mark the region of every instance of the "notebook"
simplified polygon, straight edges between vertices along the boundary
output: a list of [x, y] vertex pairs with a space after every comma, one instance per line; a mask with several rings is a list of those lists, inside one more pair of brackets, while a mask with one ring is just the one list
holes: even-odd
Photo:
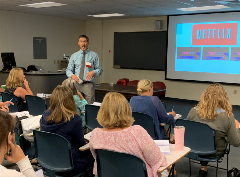
[[170, 155], [171, 154], [169, 146], [169, 140], [154, 140], [154, 141], [160, 149], [162, 153], [164, 153], [166, 155]]

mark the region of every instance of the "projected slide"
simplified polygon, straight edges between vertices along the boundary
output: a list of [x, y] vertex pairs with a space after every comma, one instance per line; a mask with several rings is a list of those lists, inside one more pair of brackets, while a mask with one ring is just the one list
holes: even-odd
[[177, 59], [185, 59], [196, 60], [200, 60], [201, 54], [201, 47], [178, 47], [177, 50]]
[[230, 21], [216, 22], [212, 22], [190, 23], [176, 23], [176, 38], [175, 61], [175, 71], [201, 72], [212, 73], [239, 74], [240, 74], [240, 48], [239, 37], [240, 31], [239, 27], [240, 21]]
[[202, 60], [229, 60], [229, 48], [227, 47], [203, 47], [203, 53]]
[[231, 61], [240, 61], [240, 47], [232, 47], [231, 50]]

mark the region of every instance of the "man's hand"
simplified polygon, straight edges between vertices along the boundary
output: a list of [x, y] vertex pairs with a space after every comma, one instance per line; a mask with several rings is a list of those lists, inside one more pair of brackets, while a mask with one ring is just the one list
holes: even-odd
[[87, 75], [85, 79], [89, 81], [91, 80], [94, 74], [94, 71], [89, 71], [91, 72], [86, 73]]
[[79, 82], [79, 80], [77, 76], [76, 75], [72, 75], [71, 78], [77, 82]]
[[168, 113], [173, 115], [174, 118], [176, 115], [175, 111], [173, 111]]

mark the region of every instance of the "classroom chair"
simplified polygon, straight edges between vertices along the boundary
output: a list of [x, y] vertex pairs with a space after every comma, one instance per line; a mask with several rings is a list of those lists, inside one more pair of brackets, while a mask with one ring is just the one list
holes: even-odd
[[[207, 158], [200, 155], [208, 155], [213, 154], [216, 152], [215, 131], [208, 126], [207, 124], [193, 121], [184, 119], [178, 119], [176, 123], [177, 126], [184, 126], [185, 128], [184, 142], [184, 146], [191, 148], [191, 152], [185, 156], [190, 159], [189, 160], [190, 174], [191, 177], [191, 162], [195, 163], [195, 162], [191, 160], [202, 161], [217, 162], [216, 173], [216, 177], [217, 175], [218, 169], [228, 170], [228, 155], [230, 151], [230, 144], [229, 147], [224, 151], [226, 152], [222, 155], [210, 158]], [[219, 168], [217, 164], [221, 162], [220, 160], [224, 155], [225, 154], [227, 154], [227, 169]]]
[[18, 105], [17, 99], [14, 95], [10, 93], [2, 92], [2, 100], [3, 102], [10, 101], [10, 99], [13, 104], [14, 102], [14, 105], [11, 105], [11, 104], [8, 106], [10, 114], [12, 112], [18, 112], [20, 111]]
[[[166, 89], [166, 87], [164, 83], [159, 81], [155, 81], [157, 82], [153, 82], [153, 88], [160, 89]], [[159, 97], [161, 99], [165, 99], [165, 97], [166, 91], [162, 92], [159, 92], [158, 98]]]
[[140, 80], [131, 80], [133, 81], [129, 81], [127, 85], [128, 86], [133, 86], [137, 87], [137, 85], [139, 81]]
[[30, 115], [36, 116], [38, 115], [42, 115], [43, 113], [47, 108], [46, 101], [43, 99], [37, 96], [27, 95], [26, 96], [26, 102], [27, 110], [28, 110]]
[[[49, 177], [64, 177], [56, 174], [58, 172], [64, 172], [72, 170], [74, 166], [73, 164], [73, 160], [71, 150], [71, 146], [67, 139], [59, 135], [53, 133], [41, 131], [33, 130], [36, 153], [36, 157], [39, 164], [43, 167], [44, 175], [48, 176]], [[85, 173], [86, 172], [84, 172], [72, 177], [78, 177]]]
[[156, 139], [157, 135], [156, 137], [155, 124], [153, 118], [146, 114], [137, 112], [133, 112], [132, 114], [132, 118], [133, 117], [135, 121], [134, 121], [133, 125], [139, 125], [143, 127], [153, 139]]
[[95, 152], [96, 150], [97, 167], [98, 177], [147, 177], [147, 171], [146, 166], [143, 160], [136, 156], [132, 154], [124, 153], [113, 151], [101, 149], [96, 149]]
[[97, 118], [97, 115], [100, 108], [100, 106], [90, 105], [86, 105], [85, 108], [85, 113], [86, 127], [91, 131], [96, 128], [98, 128], [96, 127], [102, 128], [102, 127], [98, 122], [96, 118]]

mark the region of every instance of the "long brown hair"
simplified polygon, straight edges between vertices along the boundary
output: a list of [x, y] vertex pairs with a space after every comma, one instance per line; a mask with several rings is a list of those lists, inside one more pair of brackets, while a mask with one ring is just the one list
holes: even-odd
[[16, 88], [20, 86], [22, 86], [22, 80], [23, 70], [20, 68], [13, 68], [10, 72], [8, 77], [6, 81], [6, 88]]
[[78, 114], [76, 106], [74, 101], [73, 94], [70, 88], [63, 86], [58, 85], [53, 91], [51, 96], [50, 97], [50, 105], [49, 109], [52, 111], [51, 115], [47, 117], [47, 121], [51, 121], [56, 123], [56, 124], [60, 123], [64, 118], [64, 122], [70, 121], [71, 117], [74, 117], [74, 114]]
[[226, 92], [220, 84], [212, 84], [203, 92], [201, 96], [200, 101], [196, 107], [198, 108], [198, 111], [197, 111], [200, 117], [205, 120], [206, 118], [214, 120], [217, 116], [217, 109], [219, 108], [224, 110], [228, 116], [229, 117], [232, 113], [232, 107], [229, 101], [229, 99]]
[[10, 114], [0, 110], [0, 146], [2, 145], [4, 141], [7, 141], [7, 139], [9, 132], [13, 133], [14, 132], [15, 120]]

